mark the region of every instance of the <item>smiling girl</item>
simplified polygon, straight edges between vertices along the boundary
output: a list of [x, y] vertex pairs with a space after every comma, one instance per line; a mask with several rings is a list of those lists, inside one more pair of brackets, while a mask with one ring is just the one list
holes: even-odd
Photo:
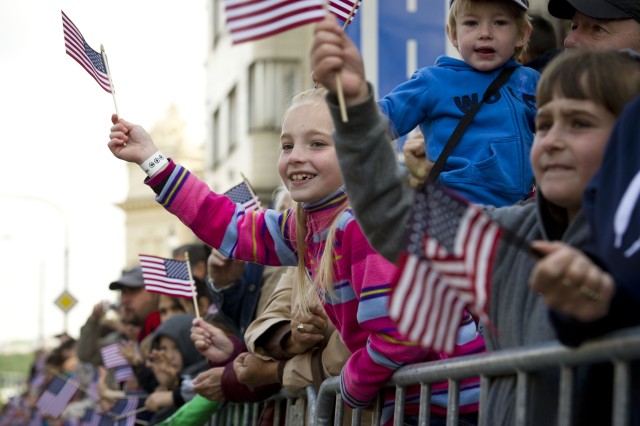
[[[199, 238], [228, 257], [269, 265], [299, 265], [299, 294], [320, 298], [326, 313], [352, 354], [341, 373], [341, 389], [345, 402], [352, 407], [365, 407], [371, 403], [396, 369], [409, 363], [447, 358], [444, 354], [419, 348], [399, 334], [388, 315], [387, 302], [391, 283], [396, 271], [395, 266], [374, 251], [365, 238], [351, 211], [337, 160], [332, 134], [334, 127], [324, 99], [326, 92], [317, 90], [304, 92], [294, 97], [283, 118], [278, 171], [296, 206], [283, 212], [272, 210], [248, 212], [225, 196], [211, 192], [207, 185], [186, 169], [161, 155], [146, 132], [140, 127], [113, 116], [109, 147], [116, 158], [141, 164], [144, 169], [150, 163], [156, 164], [146, 182], [158, 195], [156, 200], [194, 231]], [[483, 351], [484, 343], [471, 316], [467, 312], [460, 321], [455, 356]], [[462, 383], [460, 394], [462, 411], [473, 419], [477, 410], [479, 387], [478, 378], [472, 378]], [[447, 383], [434, 385], [432, 408], [434, 418], [444, 414], [447, 403]], [[393, 415], [393, 392], [389, 392], [382, 415], [383, 424], [391, 422]], [[416, 387], [414, 393], [408, 392], [406, 414], [416, 413], [420, 390]], [[301, 305], [308, 306], [308, 300], [301, 296]]]

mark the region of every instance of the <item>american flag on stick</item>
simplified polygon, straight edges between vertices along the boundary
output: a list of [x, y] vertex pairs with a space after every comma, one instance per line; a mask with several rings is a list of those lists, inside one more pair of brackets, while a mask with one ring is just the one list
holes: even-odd
[[141, 410], [138, 409], [141, 399], [134, 397], [128, 397], [124, 399], [118, 399], [114, 405], [107, 414], [112, 420], [114, 425], [129, 426], [134, 426], [136, 423], [136, 416], [138, 412], [145, 409], [141, 406]]
[[124, 356], [120, 352], [123, 346], [119, 343], [113, 343], [102, 347], [101, 346], [100, 350], [103, 362], [105, 368], [113, 368], [125, 365], [129, 365], [129, 363]]
[[112, 93], [112, 89], [110, 80], [106, 65], [102, 54], [96, 51], [90, 47], [78, 29], [62, 10], [62, 18], [66, 52], [70, 56], [84, 68], [98, 83], [107, 93]]
[[60, 416], [70, 401], [77, 392], [78, 388], [75, 384], [60, 377], [54, 376], [36, 403], [36, 406], [40, 413], [46, 415], [56, 418]]
[[391, 318], [396, 322], [399, 331], [412, 340], [437, 351], [453, 352], [460, 320], [464, 314], [463, 310], [467, 307], [488, 325], [488, 299], [493, 263], [498, 244], [503, 234], [503, 229], [489, 218], [481, 208], [464, 200], [439, 184], [429, 183], [423, 189], [416, 192], [409, 246], [400, 263], [398, 274], [389, 304]]
[[325, 6], [341, 20], [351, 22], [358, 6], [359, 1], [342, 0], [326, 0], [224, 0], [227, 27], [233, 44], [259, 40], [308, 24], [322, 20], [325, 14]]
[[105, 346], [100, 349], [101, 354], [104, 366], [107, 368], [112, 369], [115, 379], [119, 382], [124, 382], [134, 377], [134, 373], [129, 363], [121, 353], [122, 344], [117, 342]]
[[324, 15], [324, 0], [224, 0], [227, 25], [232, 43], [237, 44], [269, 37], [303, 25], [322, 20]]
[[178, 297], [187, 298], [192, 298], [195, 293], [195, 289], [187, 261], [174, 260], [151, 255], [139, 254], [139, 257], [146, 291]]
[[246, 211], [261, 210], [261, 204], [259, 198], [255, 194], [247, 179], [243, 177], [243, 182], [236, 185], [223, 194], [228, 197], [235, 203], [239, 203], [243, 206]]

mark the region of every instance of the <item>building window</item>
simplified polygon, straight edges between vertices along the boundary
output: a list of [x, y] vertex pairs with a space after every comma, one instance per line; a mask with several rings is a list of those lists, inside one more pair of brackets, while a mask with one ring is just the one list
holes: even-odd
[[227, 121], [228, 125], [228, 131], [227, 131], [229, 140], [228, 147], [228, 153], [230, 154], [237, 148], [239, 141], [239, 136], [240, 130], [238, 125], [238, 121], [237, 92], [236, 88], [234, 87], [229, 94], [228, 103]]
[[212, 167], [215, 169], [219, 164], [221, 160], [220, 151], [220, 147], [222, 139], [222, 135], [220, 123], [220, 109], [218, 109], [213, 113], [212, 134], [212, 152], [211, 150]]
[[252, 64], [249, 71], [249, 131], [259, 131], [263, 130], [276, 131], [280, 129], [282, 112], [284, 107], [292, 95], [301, 89], [301, 67], [299, 61], [283, 60], [262, 60]]
[[225, 13], [224, 8], [224, 4], [223, 0], [212, 0], [212, 22], [213, 38], [213, 42], [214, 48], [225, 33], [226, 21]]

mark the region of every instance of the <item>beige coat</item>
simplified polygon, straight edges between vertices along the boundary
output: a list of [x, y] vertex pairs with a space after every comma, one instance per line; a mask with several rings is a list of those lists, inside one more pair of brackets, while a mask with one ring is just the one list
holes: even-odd
[[[292, 307], [296, 305], [297, 296], [296, 285], [297, 275], [296, 268], [291, 267], [283, 274], [267, 303], [267, 307], [250, 325], [245, 333], [245, 341], [249, 351], [264, 359], [283, 359], [282, 352], [278, 354], [273, 353], [272, 346], [278, 346], [282, 338], [289, 332]], [[291, 392], [297, 392], [309, 385], [314, 385], [318, 387], [325, 378], [339, 375], [343, 366], [351, 354], [344, 345], [339, 334], [329, 323], [323, 344], [318, 348], [293, 357], [285, 361], [283, 373], [283, 386]], [[257, 347], [255, 341], [270, 329], [273, 336], [271, 344]], [[321, 368], [315, 368], [318, 362], [313, 359], [321, 356]], [[271, 327], [276, 327], [278, 331], [274, 331]]]

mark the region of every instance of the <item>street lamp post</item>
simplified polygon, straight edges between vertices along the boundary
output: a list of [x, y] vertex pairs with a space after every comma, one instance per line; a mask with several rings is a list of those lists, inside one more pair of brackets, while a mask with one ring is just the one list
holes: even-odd
[[[68, 292], [69, 276], [69, 229], [67, 219], [62, 209], [56, 204], [49, 200], [35, 196], [18, 194], [0, 193], [0, 198], [11, 198], [39, 202], [48, 205], [58, 212], [62, 220], [64, 227], [64, 251], [63, 278], [64, 292]], [[63, 331], [68, 334], [68, 311], [64, 310], [64, 326]], [[42, 276], [40, 279], [45, 280]]]

